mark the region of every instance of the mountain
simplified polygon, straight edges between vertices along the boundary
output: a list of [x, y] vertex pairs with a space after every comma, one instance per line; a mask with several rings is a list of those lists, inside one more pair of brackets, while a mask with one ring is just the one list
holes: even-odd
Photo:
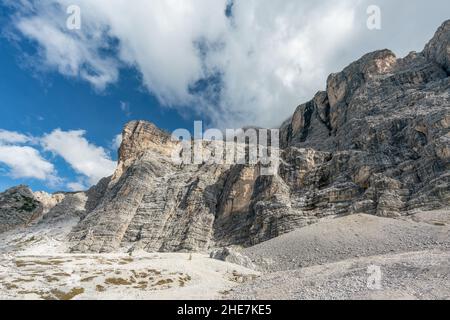
[[[412, 52], [405, 58], [398, 58], [388, 49], [367, 54], [338, 73], [329, 76], [326, 91], [317, 93], [312, 100], [299, 106], [291, 118], [280, 127], [281, 138], [280, 165], [276, 175], [261, 175], [261, 165], [236, 165], [218, 164], [182, 165], [172, 162], [171, 155], [182, 143], [172, 141], [170, 135], [145, 121], [131, 121], [124, 129], [117, 170], [112, 177], [105, 178], [87, 192], [62, 195], [49, 210], [41, 210], [42, 203], [25, 187], [9, 190], [0, 196], [0, 219], [9, 229], [35, 221], [41, 223], [63, 218], [67, 215], [79, 217], [79, 223], [70, 231], [69, 240], [70, 252], [113, 252], [121, 249], [170, 252], [179, 251], [206, 251], [211, 248], [235, 245], [252, 246], [328, 218], [361, 213], [391, 218], [411, 215], [418, 211], [449, 208], [450, 202], [450, 19], [442, 25], [421, 53]], [[217, 142], [204, 143], [207, 148], [213, 148]]]
[[43, 214], [44, 209], [40, 202], [35, 197], [31, 190], [25, 186], [19, 186], [10, 189], [0, 195], [0, 222], [1, 220], [0, 229], [0, 233], [21, 226], [26, 226], [31, 223], [38, 217]]

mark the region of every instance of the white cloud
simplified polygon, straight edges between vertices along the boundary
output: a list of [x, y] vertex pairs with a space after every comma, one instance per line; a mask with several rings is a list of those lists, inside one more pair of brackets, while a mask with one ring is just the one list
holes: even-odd
[[85, 131], [81, 130], [71, 131], [64, 131], [57, 129], [41, 138], [41, 142], [46, 151], [50, 151], [60, 156], [78, 173], [88, 178], [88, 184], [92, 185], [98, 182], [99, 180], [112, 174], [116, 167], [116, 163], [112, 161], [106, 151], [101, 147], [96, 146], [92, 144], [84, 137]]
[[[210, 70], [217, 68], [223, 71], [223, 85], [221, 97], [221, 108], [208, 110], [215, 113], [215, 117], [230, 127], [235, 120], [241, 125], [249, 125], [276, 126], [292, 114], [295, 106], [311, 97], [324, 83], [327, 64], [333, 56], [335, 46], [348, 42], [354, 23], [354, 9], [348, 1], [336, 1], [330, 6], [328, 2], [310, 1], [260, 0], [250, 0], [246, 1], [236, 1], [233, 7], [234, 13], [232, 26], [226, 34], [224, 40], [227, 45], [220, 51], [211, 53], [205, 62]], [[236, 116], [229, 119], [230, 113]]]
[[35, 143], [35, 139], [33, 137], [16, 132], [0, 129], [0, 163], [6, 165], [9, 169], [6, 173], [14, 179], [26, 178], [30, 178], [49, 181], [48, 182], [53, 185], [59, 182], [59, 178], [57, 178], [55, 169], [53, 164], [43, 158], [37, 149], [29, 146], [23, 146], [23, 144], [30, 143]]
[[0, 144], [20, 144], [25, 143], [31, 141], [31, 139], [29, 136], [16, 132], [0, 129]]
[[82, 191], [88, 189], [88, 187], [82, 182], [70, 182], [72, 183], [67, 183], [67, 185], [66, 185], [69, 190], [74, 192], [78, 191]]
[[67, 76], [78, 77], [91, 83], [95, 88], [100, 90], [104, 89], [107, 85], [116, 81], [118, 77], [117, 61], [111, 58], [102, 56], [99, 50], [107, 47], [107, 45], [101, 31], [89, 32], [90, 33], [77, 32], [67, 33], [65, 27], [65, 19], [58, 19], [55, 15], [55, 7], [52, 7], [50, 2], [46, 2], [49, 6], [43, 6], [37, 5], [41, 8], [45, 7], [45, 11], [39, 11], [40, 15], [25, 19], [22, 19], [17, 22], [17, 27], [24, 35], [40, 44], [41, 46], [39, 54], [43, 62], [48, 66], [56, 69], [62, 74]]
[[[449, 0], [437, 0], [432, 2], [372, 0], [235, 0], [232, 8], [233, 16], [229, 20], [224, 13], [229, 0], [133, 0], [77, 0], [82, 16], [82, 30], [74, 32], [65, 29], [66, 8], [73, 0], [32, 1], [33, 5], [23, 0], [16, 24], [23, 35], [40, 43], [42, 61], [63, 74], [84, 79], [100, 90], [117, 80], [120, 66], [125, 65], [135, 67], [142, 75], [142, 82], [162, 104], [183, 110], [187, 107], [196, 114], [210, 117], [213, 124], [219, 126], [246, 125], [275, 126], [292, 113], [296, 105], [311, 98], [317, 90], [325, 88], [325, 78], [368, 51], [388, 47], [401, 54], [413, 49], [418, 50], [446, 17], [450, 4]], [[381, 32], [369, 32], [366, 27], [366, 9], [369, 4], [379, 5], [382, 9], [383, 24]], [[410, 21], [422, 21], [412, 25]]]
[[10, 176], [16, 179], [21, 178], [32, 178], [42, 180], [46, 180], [51, 183], [55, 183], [58, 179], [55, 174], [55, 169], [53, 164], [42, 158], [38, 150], [28, 146], [0, 145], [0, 163], [6, 164], [10, 169]]
[[[72, 191], [77, 191], [84, 190], [97, 183], [100, 179], [112, 174], [116, 166], [116, 162], [112, 161], [106, 151], [101, 147], [96, 146], [88, 141], [84, 138], [85, 132], [81, 130], [73, 131], [63, 131], [58, 129], [41, 137], [37, 137], [16, 132], [0, 129], [0, 164], [7, 166], [4, 168], [0, 168], [6, 174], [15, 179], [28, 178], [41, 180], [47, 183], [51, 187], [61, 187], [65, 184], [68, 189]], [[75, 181], [68, 182], [64, 179], [59, 177], [54, 165], [48, 160], [44, 158], [40, 151], [40, 146], [49, 151], [63, 158], [79, 175]], [[113, 140], [116, 147], [120, 146], [121, 140], [121, 135], [117, 135]]]

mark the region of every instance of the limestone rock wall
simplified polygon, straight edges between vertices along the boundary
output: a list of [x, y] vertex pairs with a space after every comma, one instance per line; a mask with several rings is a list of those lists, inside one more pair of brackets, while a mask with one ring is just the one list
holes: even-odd
[[432, 209], [450, 206], [449, 172], [450, 166], [450, 78], [448, 73], [450, 21], [446, 21], [422, 53], [413, 53], [402, 59], [397, 59], [391, 51], [383, 50], [367, 54], [338, 73], [329, 76], [326, 90], [318, 93], [312, 100], [298, 107], [292, 118], [281, 126], [281, 159], [278, 174], [273, 176], [260, 176], [258, 166], [197, 165], [177, 166], [170, 161], [170, 154], [177, 144], [170, 140], [170, 136], [147, 122], [133, 122], [125, 127], [118, 171], [110, 182], [98, 207], [84, 219], [72, 234], [73, 251], [112, 251], [120, 247], [139, 248], [150, 251], [206, 250], [212, 246], [253, 245], [315, 222], [324, 217], [356, 213], [366, 213], [389, 217], [405, 215], [417, 209]]

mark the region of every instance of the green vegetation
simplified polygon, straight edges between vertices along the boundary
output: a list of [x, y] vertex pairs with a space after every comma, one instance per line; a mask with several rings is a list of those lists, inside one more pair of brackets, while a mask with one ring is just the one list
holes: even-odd
[[23, 204], [19, 209], [19, 211], [26, 212], [32, 212], [37, 209], [38, 206], [35, 200], [31, 198], [27, 197], [22, 197]]
[[85, 292], [84, 288], [73, 288], [68, 292], [64, 292], [57, 289], [52, 290], [51, 293], [59, 300], [71, 300], [75, 297]]

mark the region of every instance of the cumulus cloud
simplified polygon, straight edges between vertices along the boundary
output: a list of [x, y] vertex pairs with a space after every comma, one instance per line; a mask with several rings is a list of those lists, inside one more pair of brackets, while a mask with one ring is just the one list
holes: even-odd
[[0, 144], [18, 144], [25, 143], [31, 141], [31, 138], [28, 136], [17, 132], [9, 131], [2, 129], [0, 129]]
[[[340, 44], [348, 42], [354, 23], [354, 9], [349, 1], [335, 1], [333, 6], [327, 2], [311, 1], [252, 0], [248, 1], [236, 1], [233, 6], [232, 24], [224, 38], [226, 45], [221, 51], [213, 51], [207, 56], [206, 64], [211, 71], [217, 68], [222, 72], [223, 85], [220, 92], [220, 108], [211, 108], [208, 112], [215, 112], [215, 118], [231, 126], [230, 120], [242, 124], [255, 124], [265, 126], [275, 126], [280, 124], [292, 111], [296, 105], [310, 97], [320, 86], [325, 77], [327, 63], [335, 53], [333, 49]], [[229, 114], [235, 115], [229, 120]]]
[[[27, 14], [31, 12], [38, 12], [38, 15], [23, 19], [18, 20], [16, 26], [21, 33], [27, 37], [42, 45], [41, 46], [38, 53], [44, 64], [59, 71], [63, 75], [80, 78], [91, 83], [97, 90], [103, 90], [107, 85], [116, 81], [118, 77], [117, 60], [101, 54], [100, 50], [107, 47], [108, 45], [101, 29], [97, 28], [94, 30], [86, 32], [72, 32], [69, 36], [67, 33], [66, 20], [56, 17], [61, 16], [60, 7], [54, 7], [50, 1], [44, 4], [22, 1], [28, 4], [22, 8]], [[88, 24], [83, 28], [90, 28]]]
[[71, 182], [67, 184], [68, 191], [69, 190], [73, 192], [86, 190], [89, 187], [82, 182]]
[[[60, 188], [65, 187], [72, 191], [84, 190], [97, 183], [100, 179], [111, 175], [115, 169], [116, 164], [104, 149], [91, 143], [84, 137], [85, 131], [81, 130], [71, 131], [63, 131], [58, 129], [41, 137], [27, 135], [17, 132], [0, 129], [0, 165], [5, 165], [7, 169], [5, 173], [15, 179], [35, 179], [43, 181], [53, 188]], [[50, 159], [46, 159], [44, 151], [48, 151], [63, 158], [74, 170], [78, 175], [75, 181], [67, 181], [66, 179], [59, 177], [55, 166]], [[121, 139], [121, 135], [114, 138], [114, 143], [120, 145]]]
[[110, 159], [110, 157], [104, 148], [96, 146], [90, 143], [84, 136], [86, 132], [82, 130], [70, 131], [64, 131], [57, 129], [41, 138], [41, 142], [45, 150], [50, 151], [61, 157], [78, 173], [86, 177], [89, 185], [92, 185], [98, 182], [99, 180], [112, 174], [116, 167], [116, 163]]
[[53, 164], [43, 158], [40, 154], [38, 150], [30, 146], [23, 146], [23, 144], [34, 142], [34, 138], [17, 132], [0, 129], [0, 164], [6, 165], [9, 169], [9, 175], [13, 178], [17, 179], [22, 178], [32, 178], [42, 180], [47, 180], [50, 184], [55, 184], [58, 180]]
[[45, 180], [53, 184], [59, 180], [56, 176], [53, 164], [44, 159], [36, 149], [28, 146], [0, 145], [0, 163], [7, 165], [10, 169], [9, 175], [15, 179], [22, 178], [32, 178], [41, 180]]
[[[367, 51], [389, 47], [401, 55], [410, 50], [419, 50], [446, 16], [450, 8], [449, 0], [438, 0], [431, 2], [404, 0], [393, 1], [383, 0], [198, 0], [135, 0], [131, 2], [123, 0], [65, 0], [31, 1], [21, 0], [15, 24], [22, 35], [37, 42], [40, 49], [40, 57], [46, 65], [66, 75], [83, 79], [100, 89], [117, 80], [121, 66], [133, 66], [142, 74], [142, 81], [150, 93], [157, 97], [162, 105], [183, 109], [187, 108], [195, 114], [209, 117], [212, 124], [220, 127], [246, 125], [275, 126], [292, 113], [296, 105], [311, 98], [317, 90], [324, 89], [327, 75], [340, 69]], [[82, 16], [82, 29], [75, 31], [65, 29], [66, 7], [73, 4], [79, 4]], [[380, 5], [383, 16], [382, 30], [371, 32], [366, 27], [367, 5]], [[411, 20], [422, 23], [411, 24]]]

